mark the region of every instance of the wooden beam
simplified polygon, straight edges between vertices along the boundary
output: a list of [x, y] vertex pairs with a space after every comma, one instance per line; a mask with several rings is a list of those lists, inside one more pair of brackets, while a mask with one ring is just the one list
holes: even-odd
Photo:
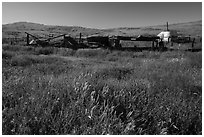
[[27, 34], [27, 46], [29, 46], [29, 34]]

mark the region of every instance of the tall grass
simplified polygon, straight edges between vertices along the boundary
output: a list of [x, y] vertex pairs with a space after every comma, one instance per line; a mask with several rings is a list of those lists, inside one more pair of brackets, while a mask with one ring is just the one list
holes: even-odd
[[[64, 60], [58, 57], [37, 55], [34, 53], [31, 55], [13, 53], [12, 50], [4, 49], [3, 54], [3, 61], [7, 61], [7, 66], [3, 64], [2, 79], [3, 83], [2, 88], [2, 130], [3, 134], [26, 134], [31, 135], [38, 134], [42, 135], [71, 134], [101, 134], [105, 135], [110, 134], [121, 134], [125, 135], [146, 134], [174, 134], [179, 135], [202, 134], [202, 110], [201, 59], [202, 53], [178, 52], [140, 52], [96, 50], [80, 50], [75, 52], [69, 51], [61, 52], [60, 49], [53, 49], [53, 54], [63, 54], [67, 56], [84, 57], [89, 58], [83, 62], [78, 61]], [[114, 57], [116, 60], [109, 60]]]

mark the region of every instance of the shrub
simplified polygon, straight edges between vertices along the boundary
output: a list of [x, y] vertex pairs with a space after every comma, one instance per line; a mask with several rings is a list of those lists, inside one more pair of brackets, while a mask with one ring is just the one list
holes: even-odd
[[32, 59], [30, 57], [21, 55], [17, 55], [19, 56], [14, 56], [11, 60], [11, 65], [16, 66], [25, 66], [33, 64], [32, 63]]
[[114, 78], [119, 80], [128, 78], [128, 76], [130, 76], [132, 72], [132, 69], [124, 67], [109, 67], [105, 68], [102, 68], [96, 71], [98, 72], [95, 73], [96, 77], [97, 77], [101, 78], [100, 77], [104, 79], [109, 78]]
[[80, 49], [76, 51], [75, 55], [77, 56], [84, 57], [89, 57], [91, 58], [96, 57], [100, 57], [98, 58], [103, 57], [104, 57], [111, 51], [100, 49]]
[[50, 64], [60, 62], [60, 61], [63, 62], [62, 60], [56, 57], [49, 57], [48, 55], [48, 57], [32, 55], [15, 55], [17, 56], [13, 56], [11, 59], [11, 65], [14, 66], [27, 66], [38, 63]]
[[2, 59], [11, 59], [14, 55], [15, 57], [15, 52], [9, 51], [4, 51], [3, 49], [2, 54]]
[[71, 73], [74, 68], [73, 67], [70, 63], [64, 63], [61, 61], [57, 61], [56, 59], [56, 62], [49, 62], [51, 63], [46, 62], [38, 64], [37, 64], [31, 68], [30, 68], [27, 70], [32, 71], [33, 76], [34, 74], [38, 74], [51, 75], [51, 74], [55, 76], [59, 76], [58, 75], [70, 72]]
[[36, 47], [29, 46], [15, 45], [3, 45], [2, 48], [4, 51], [8, 51], [15, 52], [16, 56], [17, 54], [19, 55], [26, 54], [30, 54], [28, 55], [33, 54], [34, 54], [35, 48]]
[[189, 60], [191, 67], [202, 68], [202, 52], [194, 53], [188, 52], [190, 53], [186, 53], [188, 54], [186, 55], [188, 60]]
[[2, 49], [5, 50], [14, 51], [18, 51], [22, 49], [23, 47], [24, 46], [12, 45], [2, 45]]
[[46, 55], [53, 54], [54, 50], [54, 48], [52, 47], [36, 47], [35, 50], [35, 54], [38, 55], [42, 54]]
[[55, 54], [58, 54], [64, 56], [74, 56], [74, 55], [76, 51], [68, 48], [55, 48]]

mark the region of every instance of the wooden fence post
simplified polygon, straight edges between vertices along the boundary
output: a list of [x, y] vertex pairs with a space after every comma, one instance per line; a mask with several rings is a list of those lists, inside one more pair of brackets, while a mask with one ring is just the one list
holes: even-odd
[[152, 50], [155, 50], [154, 43], [154, 39], [152, 42]]
[[66, 44], [66, 35], [64, 33], [63, 40], [64, 38], [63, 43], [64, 48]]
[[80, 33], [79, 43], [83, 42], [81, 40], [82, 34]]
[[193, 38], [192, 45], [192, 52], [194, 47], [195, 38]]
[[27, 46], [29, 46], [29, 34], [27, 34]]

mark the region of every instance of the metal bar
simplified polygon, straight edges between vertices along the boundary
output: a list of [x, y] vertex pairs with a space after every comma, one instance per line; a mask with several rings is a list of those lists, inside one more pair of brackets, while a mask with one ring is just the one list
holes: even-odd
[[50, 38], [49, 38], [44, 41], [49, 41], [59, 37], [65, 36], [65, 34], [63, 34]]
[[35, 38], [35, 39], [39, 39], [39, 38], [29, 33], [25, 32], [26, 34], [31, 36]]

